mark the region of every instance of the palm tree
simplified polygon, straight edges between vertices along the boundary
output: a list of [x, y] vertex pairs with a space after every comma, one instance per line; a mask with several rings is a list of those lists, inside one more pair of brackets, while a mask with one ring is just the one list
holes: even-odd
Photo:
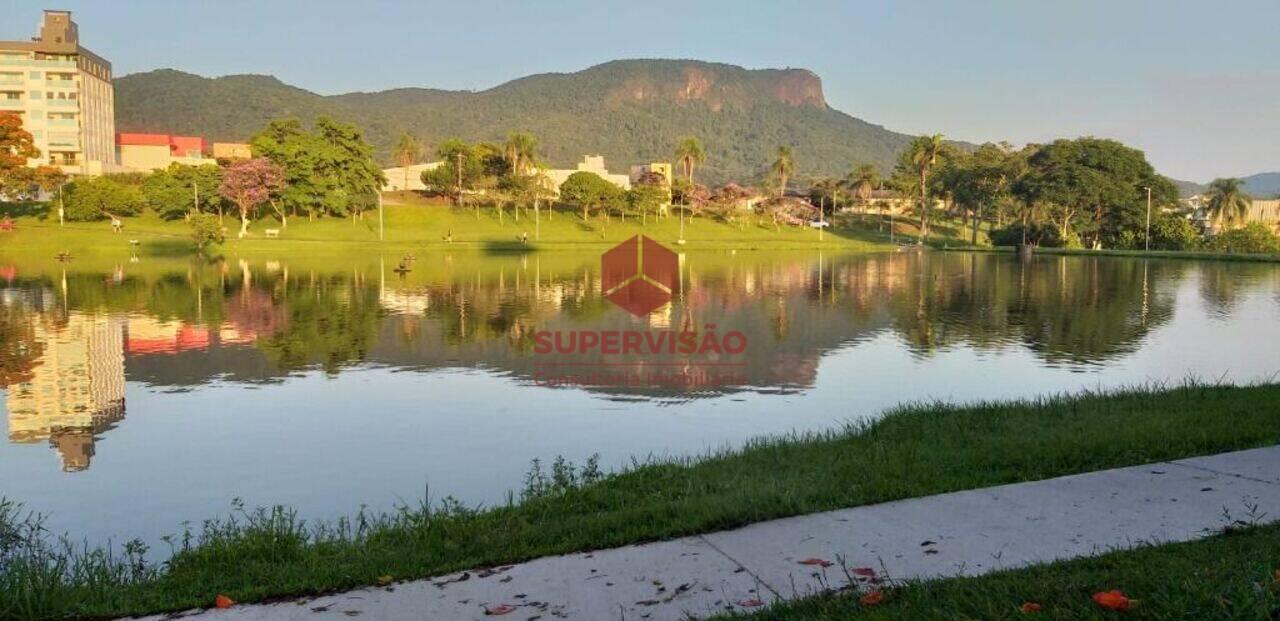
[[908, 158], [914, 171], [918, 176], [918, 188], [920, 195], [921, 206], [920, 227], [920, 237], [917, 243], [922, 243], [928, 237], [929, 214], [931, 206], [929, 202], [928, 176], [946, 147], [942, 134], [936, 134], [916, 137], [908, 147]]
[[522, 174], [533, 166], [536, 156], [538, 141], [530, 132], [511, 132], [504, 146], [504, 153], [512, 168], [512, 174]]
[[779, 146], [775, 153], [775, 159], [771, 166], [771, 171], [779, 180], [779, 196], [785, 195], [788, 178], [794, 174], [795, 168], [794, 158], [790, 147], [786, 146]]
[[1243, 180], [1236, 178], [1218, 178], [1209, 183], [1207, 211], [1216, 228], [1224, 222], [1228, 224], [1233, 224], [1238, 220], [1243, 220], [1247, 217], [1251, 202], [1250, 197], [1243, 192]]
[[706, 154], [702, 144], [697, 137], [688, 136], [680, 139], [675, 152], [676, 160], [685, 172], [686, 179], [691, 187], [693, 184], [693, 176], [695, 167], [705, 162]]
[[871, 164], [860, 164], [845, 179], [846, 187], [849, 187], [858, 198], [861, 204], [865, 206], [872, 193], [881, 184], [881, 177], [878, 168]]
[[396, 161], [403, 169], [404, 178], [402, 189], [408, 190], [409, 167], [416, 163], [423, 151], [423, 145], [411, 134], [405, 131], [401, 136], [393, 151], [393, 155]]

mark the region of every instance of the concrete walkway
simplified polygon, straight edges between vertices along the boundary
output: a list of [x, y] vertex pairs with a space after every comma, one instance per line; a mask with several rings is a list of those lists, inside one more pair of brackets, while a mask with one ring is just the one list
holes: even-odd
[[186, 618], [320, 621], [327, 619], [487, 619], [486, 608], [511, 619], [684, 619], [730, 610], [756, 610], [771, 602], [850, 584], [968, 575], [1090, 555], [1147, 542], [1173, 542], [1194, 539], [1236, 520], [1280, 519], [1280, 447], [1267, 448], [934, 496], [763, 522], [735, 530], [644, 545], [540, 559], [516, 565], [268, 605], [239, 606], [222, 611], [192, 611]]

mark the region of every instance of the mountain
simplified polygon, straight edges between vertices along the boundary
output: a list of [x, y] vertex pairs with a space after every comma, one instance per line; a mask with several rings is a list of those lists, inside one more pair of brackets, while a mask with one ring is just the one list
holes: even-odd
[[1280, 196], [1280, 172], [1270, 172], [1266, 173], [1261, 173], [1242, 178], [1244, 179], [1244, 191], [1256, 198], [1270, 199]]
[[[1280, 172], [1268, 172], [1242, 177], [1244, 191], [1256, 199], [1269, 199], [1280, 196]], [[1178, 188], [1180, 196], [1187, 197], [1206, 192], [1209, 185], [1175, 179], [1173, 181]]]
[[687, 60], [621, 60], [575, 72], [531, 75], [479, 92], [413, 88], [324, 96], [285, 84], [272, 76], [236, 75], [210, 79], [169, 69], [124, 76], [115, 81], [118, 131], [190, 134], [222, 141], [245, 141], [272, 119], [293, 116], [308, 121], [322, 114], [360, 125], [385, 162], [399, 133], [409, 130], [432, 146], [447, 137], [500, 142], [511, 130], [528, 130], [538, 136], [544, 156], [552, 166], [570, 167], [585, 154], [602, 154], [611, 170], [625, 171], [630, 164], [670, 159], [679, 136], [699, 135], [709, 155], [698, 177], [712, 183], [754, 180], [766, 170], [778, 145], [792, 145], [801, 176], [844, 175], [857, 162], [875, 163], [886, 173], [910, 137], [864, 121], [827, 106], [819, 76], [804, 69], [751, 70], [730, 65]]
[[1189, 197], [1201, 194], [1206, 191], [1207, 185], [1195, 182], [1176, 179], [1170, 179], [1176, 187], [1180, 197]]

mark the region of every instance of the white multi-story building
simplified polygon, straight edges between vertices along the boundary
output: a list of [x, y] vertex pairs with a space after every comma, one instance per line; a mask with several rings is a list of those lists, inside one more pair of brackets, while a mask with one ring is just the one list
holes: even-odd
[[55, 165], [72, 174], [97, 174], [115, 169], [114, 95], [111, 64], [79, 44], [78, 28], [68, 11], [45, 10], [38, 36], [29, 41], [0, 41], [0, 111], [17, 112], [22, 118], [24, 128], [31, 133], [42, 156], [30, 161], [29, 165]]

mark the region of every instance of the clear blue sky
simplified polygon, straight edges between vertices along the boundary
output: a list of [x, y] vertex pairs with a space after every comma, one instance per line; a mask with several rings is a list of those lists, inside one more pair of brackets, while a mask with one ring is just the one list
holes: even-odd
[[221, 0], [217, 2], [186, 0], [0, 0], [0, 39], [31, 37], [42, 7], [74, 10], [85, 44], [114, 63], [118, 75], [166, 67], [212, 76], [239, 73], [270, 73], [291, 84], [325, 94], [406, 86], [480, 90], [531, 73], [578, 70], [611, 59], [645, 57], [696, 58], [755, 67], [805, 67], [820, 74], [831, 106], [900, 132], [935, 132], [974, 142], [1005, 139], [1018, 143], [1089, 134], [1116, 138], [1143, 148], [1162, 173], [1197, 181], [1280, 169], [1280, 0], [1185, 1], [1073, 0], [1066, 2], [1008, 0], [861, 2], [646, 1], [510, 0], [419, 1], [407, 0]]

